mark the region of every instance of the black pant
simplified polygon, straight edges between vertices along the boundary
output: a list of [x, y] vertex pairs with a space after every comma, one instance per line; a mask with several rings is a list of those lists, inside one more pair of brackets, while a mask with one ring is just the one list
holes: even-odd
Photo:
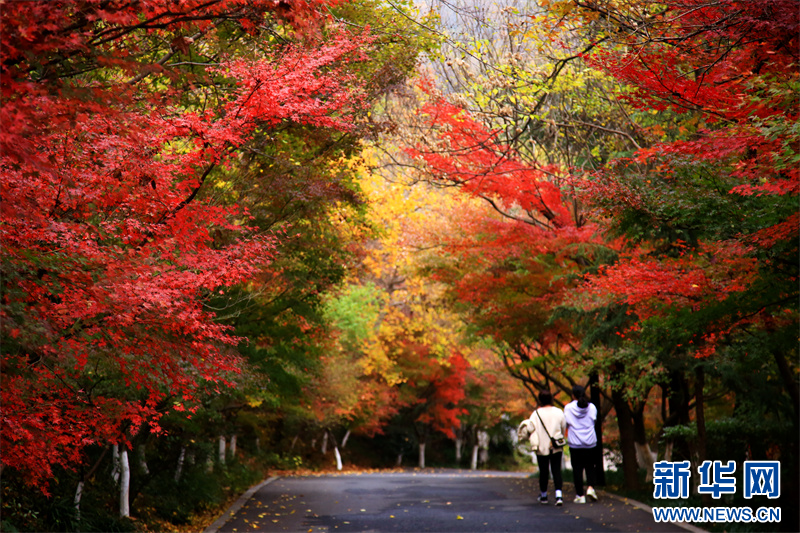
[[537, 454], [537, 461], [539, 468], [539, 481], [541, 493], [547, 492], [547, 488], [549, 480], [549, 475], [552, 470], [553, 479], [556, 490], [562, 490], [562, 474], [561, 470], [562, 454], [561, 451], [544, 456]]
[[575, 488], [577, 496], [584, 496], [583, 473], [585, 470], [587, 486], [593, 487], [595, 484], [595, 458], [596, 450], [594, 446], [591, 448], [570, 448]]

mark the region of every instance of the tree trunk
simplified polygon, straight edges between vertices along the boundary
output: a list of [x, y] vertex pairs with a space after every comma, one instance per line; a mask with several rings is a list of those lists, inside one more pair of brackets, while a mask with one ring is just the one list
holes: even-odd
[[795, 412], [795, 421], [800, 419], [800, 386], [798, 386], [797, 377], [796, 373], [792, 369], [783, 353], [778, 350], [771, 350], [781, 377], [792, 401]]
[[[678, 425], [689, 425], [691, 420], [690, 413], [690, 394], [688, 388], [688, 384], [682, 372], [675, 372], [670, 373], [668, 404], [669, 420], [666, 427]], [[671, 441], [672, 445], [670, 457], [676, 457], [680, 460], [691, 459], [691, 447], [687, 439], [682, 438]]]
[[84, 482], [80, 481], [77, 485], [77, 487], [74, 498], [75, 518], [76, 522], [80, 524], [81, 518], [81, 508], [80, 508], [83, 490], [84, 488]]
[[663, 459], [664, 461], [671, 462], [672, 460], [672, 455], [673, 445], [674, 445], [672, 441], [670, 441], [666, 443], [665, 448]]
[[178, 460], [176, 469], [174, 477], [175, 482], [178, 483], [181, 477], [186, 453], [186, 446], [182, 446]]
[[473, 470], [477, 470], [478, 462], [479, 446], [477, 442], [473, 445], [472, 452], [470, 469]]
[[638, 489], [638, 470], [634, 431], [630, 408], [621, 391], [616, 389], [612, 391], [612, 399], [617, 416], [620, 435], [620, 440], [625, 487], [633, 490]]
[[420, 442], [419, 445], [419, 462], [418, 464], [419, 468], [425, 468], [425, 449], [426, 445], [425, 442]]
[[489, 443], [490, 439], [489, 434], [485, 431], [482, 430], [477, 433], [478, 442], [480, 451], [479, 454], [479, 458], [480, 464], [486, 464], [488, 461], [488, 457]]
[[114, 480], [115, 484], [119, 483], [120, 471], [120, 461], [119, 444], [113, 444], [112, 449], [112, 477]]
[[402, 465], [403, 458], [403, 454], [402, 452], [397, 454], [396, 465], [397, 467], [401, 467]]
[[237, 434], [233, 434], [230, 439], [229, 454], [231, 458], [231, 459], [235, 459], [236, 454], [237, 450]]
[[145, 446], [141, 444], [137, 446], [137, 455], [139, 467], [142, 473], [149, 475], [150, 473], [146, 460]]
[[218, 454], [219, 464], [224, 465], [226, 461], [226, 439], [224, 435], [220, 435], [218, 441], [219, 443]]
[[327, 429], [324, 433], [322, 442], [321, 451], [322, 454], [325, 455], [327, 454], [328, 438], [328, 432]]
[[123, 448], [119, 453], [120, 457], [120, 516], [121, 518], [130, 516], [129, 500], [130, 496], [130, 469], [127, 449]]
[[457, 434], [455, 441], [455, 454], [456, 464], [460, 464], [462, 457], [462, 452], [463, 440], [460, 434]]
[[645, 403], [643, 402], [638, 408], [631, 411], [634, 430], [634, 435], [638, 466], [647, 471], [646, 482], [652, 482], [654, 473], [654, 458], [646, 436], [646, 431], [644, 417]]
[[597, 441], [594, 463], [596, 484], [603, 487], [606, 484], [605, 477], [604, 452], [603, 439], [603, 422], [605, 417], [602, 407], [602, 398], [599, 383], [599, 378], [597, 372], [590, 374], [589, 382], [591, 402], [595, 405], [598, 415], [595, 424], [595, 429]]
[[[696, 404], [695, 404], [697, 428], [697, 463], [691, 471], [696, 472], [698, 466], [704, 462], [707, 456], [707, 442], [704, 407], [704, 395], [705, 375], [703, 367], [696, 368], [696, 382], [695, 389]], [[701, 495], [701, 500], [704, 506], [711, 506], [712, 502], [711, 495], [706, 493]]]
[[341, 445], [341, 449], [344, 450], [351, 434], [351, 430], [349, 429], [348, 428], [343, 438]]
[[337, 471], [341, 471], [343, 468], [341, 455], [338, 446], [334, 445], [334, 452], [336, 461], [336, 465]]

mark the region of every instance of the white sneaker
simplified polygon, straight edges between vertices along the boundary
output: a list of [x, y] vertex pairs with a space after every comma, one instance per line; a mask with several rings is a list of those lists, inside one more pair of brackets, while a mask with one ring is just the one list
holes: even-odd
[[587, 497], [594, 501], [598, 501], [598, 497], [595, 490], [591, 487], [587, 489], [586, 494]]
[[580, 504], [584, 504], [586, 503], [586, 499], [585, 496], [576, 496], [574, 500], [574, 502]]

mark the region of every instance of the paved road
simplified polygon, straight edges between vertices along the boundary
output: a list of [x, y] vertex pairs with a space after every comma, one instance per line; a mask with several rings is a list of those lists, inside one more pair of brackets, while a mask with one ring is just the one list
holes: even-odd
[[220, 527], [220, 520], [206, 532], [250, 532], [414, 532], [463, 533], [482, 532], [583, 532], [622, 531], [687, 532], [675, 525], [654, 523], [651, 513], [607, 496], [594, 504], [574, 505], [568, 485], [564, 507], [544, 506], [535, 502], [538, 481], [520, 473], [452, 471], [441, 473], [420, 472], [352, 474], [274, 478], [255, 491], [234, 516]]

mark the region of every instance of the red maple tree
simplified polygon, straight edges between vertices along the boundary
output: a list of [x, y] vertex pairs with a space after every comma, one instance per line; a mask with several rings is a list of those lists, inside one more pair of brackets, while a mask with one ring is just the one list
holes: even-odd
[[[81, 450], [90, 443], [122, 442], [145, 422], [157, 432], [159, 415], [192, 399], [201, 384], [226, 384], [239, 367], [231, 346], [237, 342], [204, 303], [211, 295], [246, 280], [271, 263], [276, 239], [249, 229], [247, 211], [215, 201], [211, 183], [236, 167], [236, 150], [254, 134], [284, 122], [348, 129], [348, 113], [359, 105], [358, 89], [336, 66], [358, 58], [364, 38], [341, 33], [321, 42], [310, 33], [303, 43], [270, 48], [258, 46], [258, 34], [275, 16], [304, 29], [322, 20], [317, 8], [327, 2], [219, 1], [37, 2], [11, 3], [3, 7], [0, 134], [3, 207], [0, 234], [2, 246], [2, 465], [24, 471], [30, 484], [44, 487], [54, 465], [69, 466], [79, 461]], [[220, 46], [228, 31], [243, 36], [241, 48]]]

